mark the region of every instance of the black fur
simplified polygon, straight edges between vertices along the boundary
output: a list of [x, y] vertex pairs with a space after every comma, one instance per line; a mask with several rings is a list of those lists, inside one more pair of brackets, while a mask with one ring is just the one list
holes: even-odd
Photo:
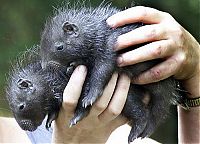
[[[127, 74], [132, 79], [141, 73], [149, 69], [161, 61], [162, 60], [153, 60], [121, 68], [117, 67], [116, 60], [117, 56], [122, 52], [117, 53], [113, 50], [118, 36], [144, 25], [141, 23], [137, 23], [113, 29], [107, 26], [106, 19], [110, 16], [120, 11], [108, 5], [104, 6], [102, 5], [97, 8], [85, 8], [87, 7], [79, 8], [74, 7], [72, 8], [63, 8], [59, 9], [55, 16], [48, 20], [42, 35], [41, 42], [41, 49], [40, 53], [42, 58], [42, 64], [43, 68], [53, 64], [64, 66], [68, 66], [73, 61], [79, 64], [87, 65], [88, 70], [88, 74], [83, 89], [79, 102], [77, 106], [74, 118], [69, 122], [73, 125], [87, 115], [91, 107], [91, 104], [95, 102], [101, 94], [112, 75], [116, 71]], [[138, 137], [144, 137], [149, 136], [167, 115], [171, 104], [176, 102], [176, 101], [179, 96], [176, 90], [176, 81], [171, 77], [167, 79], [159, 82], [140, 86], [131, 84], [128, 97], [122, 114], [128, 118], [131, 122], [132, 128], [129, 137], [129, 143]], [[145, 91], [150, 95], [150, 103], [146, 106], [142, 101]], [[134, 49], [139, 46], [132, 46], [127, 49]]]
[[[52, 68], [50, 65], [47, 69], [43, 70], [41, 66], [41, 59], [39, 55], [38, 56], [39, 46], [32, 48], [28, 50], [17, 60], [17, 64], [13, 67], [10, 75], [9, 82], [7, 89], [7, 97], [10, 107], [13, 112], [15, 118], [22, 129], [32, 131], [36, 130], [42, 122], [47, 114], [48, 118], [46, 124], [47, 129], [51, 126], [51, 122], [56, 119], [62, 102], [62, 95], [65, 87], [74, 69], [74, 63], [71, 63], [69, 67], [57, 68]], [[126, 104], [124, 108], [123, 113], [127, 118], [129, 118], [132, 124], [135, 129], [131, 133], [137, 135], [142, 131], [146, 125], [149, 115], [150, 111], [148, 104], [148, 100], [145, 104], [143, 101], [147, 96], [150, 100], [151, 99], [148, 92], [146, 92], [139, 86], [131, 85]], [[134, 124], [133, 120], [134, 118]]]
[[13, 113], [15, 118], [22, 129], [25, 130], [33, 131], [41, 124], [47, 114], [48, 116], [46, 127], [49, 128], [52, 121], [57, 117], [62, 101], [62, 93], [69, 79], [69, 75], [65, 73], [67, 71], [64, 69], [59, 69], [64, 72], [58, 71], [54, 68], [50, 67], [44, 71], [41, 66], [41, 59], [38, 52], [39, 47], [35, 46], [27, 51], [18, 58], [17, 63], [13, 66], [12, 71], [10, 74], [9, 80], [7, 88], [7, 98], [11, 109]]

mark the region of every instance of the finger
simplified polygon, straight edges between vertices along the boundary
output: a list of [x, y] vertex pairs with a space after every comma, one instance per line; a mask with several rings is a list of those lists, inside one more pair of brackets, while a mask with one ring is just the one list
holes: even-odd
[[116, 73], [114, 74], [113, 74], [111, 79], [108, 84], [104, 90], [104, 91], [101, 97], [96, 101], [91, 110], [89, 116], [92, 115], [96, 115], [96, 116], [103, 112], [105, 110], [109, 103], [112, 96], [117, 82], [118, 74]]
[[153, 24], [159, 23], [165, 18], [166, 14], [166, 13], [152, 8], [140, 6], [136, 6], [120, 12], [115, 14], [107, 19], [107, 24], [112, 27], [118, 27], [127, 24], [138, 22], [148, 23]]
[[125, 53], [120, 55], [117, 60], [118, 64], [118, 66], [124, 66], [131, 65], [142, 62], [159, 58], [162, 58], [170, 56], [174, 53], [175, 49], [173, 49], [171, 42], [168, 40], [160, 40], [162, 41], [158, 41], [150, 43], [141, 47]]
[[151, 42], [153, 41], [166, 39], [166, 32], [164, 26], [159, 24], [155, 24], [151, 25], [146, 25], [135, 29], [127, 33], [123, 34], [118, 37], [117, 42], [115, 49], [116, 50], [120, 50], [130, 46], [147, 42]]
[[70, 78], [70, 79], [64, 91], [63, 96], [63, 104], [62, 104], [64, 109], [68, 112], [73, 113], [75, 109], [82, 90], [82, 85], [83, 87], [84, 82], [87, 72], [86, 67], [82, 65], [81, 65], [77, 67]]
[[114, 130], [120, 126], [126, 124], [128, 121], [129, 120], [125, 117], [121, 115], [117, 116], [115, 119], [111, 120], [108, 124], [107, 122], [108, 126], [112, 129], [110, 130]]
[[168, 58], [167, 60], [161, 63], [147, 71], [138, 76], [136, 79], [135, 79], [131, 81], [135, 84], [146, 84], [156, 82], [167, 78], [175, 74], [179, 67], [180, 67], [179, 58], [175, 56]]
[[104, 121], [104, 122], [113, 120], [115, 118], [119, 115], [120, 115], [122, 111], [125, 104], [129, 89], [130, 84], [130, 80], [129, 77], [123, 74], [121, 76], [120, 74], [119, 80], [118, 80], [116, 88], [112, 98], [106, 110], [101, 113], [98, 117], [100, 121]]

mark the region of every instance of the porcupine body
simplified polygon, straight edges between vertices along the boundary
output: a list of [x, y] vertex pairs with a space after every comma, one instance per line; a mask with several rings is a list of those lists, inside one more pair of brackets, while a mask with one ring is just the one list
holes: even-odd
[[[136, 77], [143, 72], [151, 68], [162, 61], [161, 59], [152, 60], [121, 68], [117, 66], [116, 61], [117, 57], [124, 51], [115, 52], [114, 48], [118, 36], [144, 25], [141, 23], [136, 23], [127, 25], [113, 29], [106, 25], [106, 19], [110, 16], [120, 11], [119, 10], [108, 5], [102, 5], [96, 8], [78, 7], [80, 8], [72, 7], [68, 7], [60, 8], [56, 14], [50, 19], [47, 22], [44, 29], [41, 40], [41, 49], [40, 54], [42, 58], [42, 64], [43, 68], [53, 65], [67, 66], [72, 62], [76, 62], [78, 66], [80, 64], [86, 65], [88, 72], [84, 85], [80, 99], [78, 103], [74, 117], [71, 121], [71, 125], [75, 124], [87, 115], [92, 105], [101, 95], [105, 87], [112, 75], [115, 71], [126, 74], [132, 79]], [[176, 80], [171, 77], [164, 80], [150, 84], [142, 85], [135, 85], [131, 84], [127, 100], [124, 108], [122, 114], [130, 120], [132, 127], [128, 140], [131, 142], [136, 138], [149, 136], [155, 129], [166, 117], [169, 111], [169, 108], [171, 104], [176, 102], [179, 97], [179, 95], [176, 90]], [[148, 93], [150, 100], [148, 104], [144, 104], [143, 100], [145, 93]], [[137, 46], [131, 46], [125, 50], [136, 49], [140, 45]]]

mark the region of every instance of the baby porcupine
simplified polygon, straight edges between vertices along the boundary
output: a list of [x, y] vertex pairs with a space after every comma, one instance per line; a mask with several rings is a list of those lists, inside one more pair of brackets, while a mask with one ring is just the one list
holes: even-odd
[[61, 71], [58, 71], [54, 68], [50, 68], [43, 70], [41, 66], [41, 59], [38, 52], [39, 50], [39, 46], [35, 46], [29, 49], [21, 55], [19, 57], [16, 64], [13, 67], [10, 74], [7, 89], [7, 98], [11, 109], [13, 113], [16, 120], [22, 129], [25, 130], [33, 131], [41, 124], [44, 119], [47, 114], [48, 116], [46, 126], [48, 129], [52, 121], [57, 117], [62, 101], [62, 93], [68, 81], [69, 77], [64, 69], [62, 73]]
[[[50, 127], [51, 123], [57, 116], [61, 105], [62, 99], [62, 94], [72, 72], [74, 68], [73, 63], [68, 67], [63, 68], [59, 67], [59, 69], [50, 67], [44, 70], [41, 67], [41, 59], [38, 53], [39, 46], [27, 50], [17, 61], [17, 64], [13, 67], [12, 72], [10, 75], [9, 82], [7, 90], [7, 97], [10, 107], [13, 112], [15, 118], [20, 126], [23, 130], [34, 131], [41, 124], [47, 114], [48, 118], [46, 124], [46, 128]], [[150, 97], [147, 92], [143, 91], [140, 86], [135, 85], [131, 85], [128, 95], [126, 104], [124, 108], [123, 113], [127, 118], [135, 120], [134, 129], [137, 130], [143, 128], [147, 121], [150, 112], [147, 107], [148, 103], [148, 99], [145, 103], [143, 100]]]
[[[47, 22], [44, 29], [41, 40], [41, 50], [42, 64], [43, 68], [50, 66], [48, 65], [66, 66], [73, 61], [79, 64], [87, 65], [88, 73], [86, 79], [79, 102], [76, 109], [74, 117], [71, 121], [71, 125], [75, 124], [88, 114], [91, 106], [102, 93], [112, 74], [116, 71], [127, 74], [132, 79], [160, 62], [160, 59], [143, 62], [130, 66], [119, 68], [116, 63], [117, 56], [124, 51], [116, 52], [113, 50], [118, 36], [125, 33], [142, 26], [142, 23], [136, 23], [127, 25], [114, 29], [107, 26], [106, 19], [110, 16], [120, 11], [119, 10], [108, 5], [103, 5], [103, 4], [96, 8], [78, 7], [70, 7], [70, 6], [58, 9], [57, 13], [50, 19]], [[176, 103], [176, 100], [179, 96], [176, 90], [176, 80], [171, 77], [167, 79], [156, 83], [144, 85], [131, 85], [130, 90], [129, 90], [131, 94], [133, 90], [140, 93], [143, 91], [148, 93], [151, 97], [148, 105], [146, 107], [142, 102], [142, 98], [137, 98], [137, 96], [133, 95], [128, 98], [122, 113], [124, 116], [128, 117], [131, 122], [132, 128], [129, 137], [129, 143], [138, 137], [144, 137], [149, 136], [166, 116], [172, 103]], [[125, 50], [135, 49], [140, 46], [131, 46]], [[147, 117], [146, 111], [150, 112], [147, 118], [142, 116], [146, 115]], [[130, 100], [133, 100], [131, 104]]]

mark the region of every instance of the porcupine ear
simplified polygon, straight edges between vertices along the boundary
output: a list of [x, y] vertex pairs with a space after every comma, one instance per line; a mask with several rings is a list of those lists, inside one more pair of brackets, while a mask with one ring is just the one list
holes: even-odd
[[[20, 53], [15, 60], [15, 61], [11, 63], [11, 69], [8, 74], [8, 77], [10, 78], [7, 78], [8, 84], [6, 91], [9, 93], [10, 89], [12, 84], [16, 84], [16, 86], [20, 89], [24, 89], [24, 90], [28, 88], [32, 89], [33, 88], [33, 84], [32, 84], [31, 80], [29, 80], [25, 78], [24, 77], [23, 71], [24, 67], [27, 67], [30, 63], [34, 63], [42, 61], [41, 60], [39, 56], [39, 52], [40, 46], [38, 45], [36, 45], [32, 47], [23, 52]], [[22, 74], [18, 73], [21, 72], [22, 72]]]
[[78, 34], [79, 28], [74, 24], [72, 24], [67, 21], [68, 22], [63, 23], [62, 30], [63, 28], [64, 33], [68, 34], [69, 35], [73, 35], [78, 36]]
[[20, 78], [17, 83], [18, 87], [18, 88], [23, 89], [25, 89], [33, 87], [33, 86], [32, 82], [26, 79], [24, 79]]

